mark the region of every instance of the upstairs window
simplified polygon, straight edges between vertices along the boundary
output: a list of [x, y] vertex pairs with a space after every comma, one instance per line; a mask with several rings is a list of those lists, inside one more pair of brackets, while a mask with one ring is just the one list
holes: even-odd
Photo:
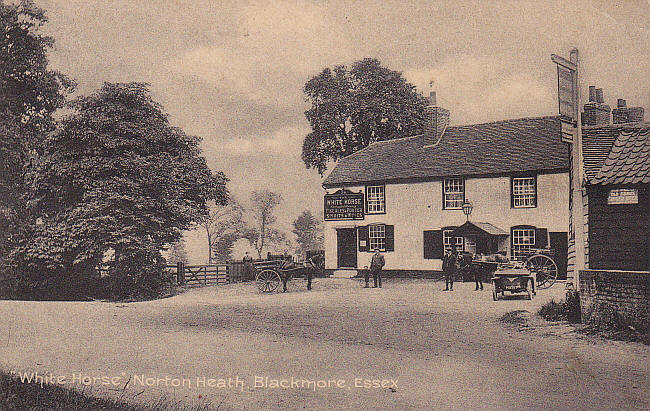
[[512, 206], [515, 208], [531, 208], [537, 206], [537, 200], [536, 177], [532, 176], [533, 177], [512, 177]]
[[443, 182], [443, 209], [462, 209], [462, 205], [464, 201], [465, 197], [465, 193], [464, 178], [445, 178]]
[[383, 224], [377, 224], [373, 225], [368, 225], [369, 240], [370, 250], [372, 251], [378, 249], [382, 251], [386, 251], [386, 226]]
[[607, 202], [609, 205], [622, 204], [638, 204], [638, 189], [625, 189], [621, 188], [619, 189], [613, 189], [609, 190]]
[[366, 194], [367, 214], [378, 214], [385, 213], [385, 185], [378, 185], [376, 186], [366, 186]]

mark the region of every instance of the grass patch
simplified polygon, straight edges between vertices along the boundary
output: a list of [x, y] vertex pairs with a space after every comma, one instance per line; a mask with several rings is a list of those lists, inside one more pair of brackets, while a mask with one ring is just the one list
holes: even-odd
[[568, 291], [564, 300], [558, 302], [552, 300], [540, 307], [538, 314], [547, 321], [567, 321], [571, 323], [580, 323], [581, 319], [580, 303], [579, 294], [576, 292]]
[[133, 405], [123, 400], [108, 399], [96, 397], [73, 389], [55, 385], [31, 383], [24, 383], [16, 376], [0, 371], [0, 410], [88, 410], [111, 411], [142, 411], [167, 410], [200, 411], [217, 409], [210, 403], [205, 401], [197, 405], [188, 405], [180, 401], [173, 401], [163, 397], [148, 406]]
[[528, 322], [526, 315], [529, 312], [525, 310], [517, 310], [508, 312], [499, 318], [499, 321], [509, 324], [515, 325], [521, 327], [526, 327]]

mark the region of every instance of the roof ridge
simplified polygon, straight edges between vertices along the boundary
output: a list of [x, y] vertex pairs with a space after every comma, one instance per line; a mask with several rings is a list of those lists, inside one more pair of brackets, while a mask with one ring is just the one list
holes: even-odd
[[530, 116], [518, 118], [498, 120], [487, 122], [470, 124], [449, 126], [449, 128], [461, 128], [479, 126], [512, 122], [531, 120], [554, 119], [558, 119], [561, 117], [558, 115], [548, 115], [544, 116]]
[[611, 129], [622, 128], [639, 128], [637, 129], [646, 128], [650, 128], [650, 121], [642, 121], [640, 122], [613, 123], [608, 124], [583, 126], [584, 131], [585, 130]]

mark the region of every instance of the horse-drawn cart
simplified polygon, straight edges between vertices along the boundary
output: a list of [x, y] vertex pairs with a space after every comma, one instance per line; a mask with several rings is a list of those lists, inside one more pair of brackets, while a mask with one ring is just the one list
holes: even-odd
[[271, 260], [255, 262], [254, 266], [257, 273], [255, 278], [257, 287], [262, 293], [271, 293], [277, 290], [282, 283], [283, 291], [287, 291], [287, 284], [292, 278], [299, 277], [303, 277], [307, 279], [307, 289], [311, 289], [311, 281], [312, 277], [319, 269], [318, 264], [312, 261], [312, 259], [309, 259], [303, 263], [296, 263], [286, 260]]

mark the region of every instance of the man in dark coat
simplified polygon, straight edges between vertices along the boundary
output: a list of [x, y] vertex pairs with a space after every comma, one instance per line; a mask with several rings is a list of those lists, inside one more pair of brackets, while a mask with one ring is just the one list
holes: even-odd
[[244, 270], [244, 277], [246, 280], [250, 280], [254, 278], [254, 271], [253, 258], [248, 254], [250, 253], [246, 252], [244, 258], [243, 256]]
[[380, 287], [378, 288], [382, 288], [381, 275], [382, 269], [385, 264], [385, 260], [383, 255], [380, 252], [379, 248], [375, 248], [375, 252], [373, 255], [371, 260], [370, 271], [373, 274], [374, 288]]
[[443, 291], [453, 290], [453, 281], [457, 270], [458, 260], [456, 251], [454, 247], [449, 248], [451, 249], [446, 250], [445, 256], [443, 258], [443, 262], [442, 267], [445, 278], [445, 288]]

